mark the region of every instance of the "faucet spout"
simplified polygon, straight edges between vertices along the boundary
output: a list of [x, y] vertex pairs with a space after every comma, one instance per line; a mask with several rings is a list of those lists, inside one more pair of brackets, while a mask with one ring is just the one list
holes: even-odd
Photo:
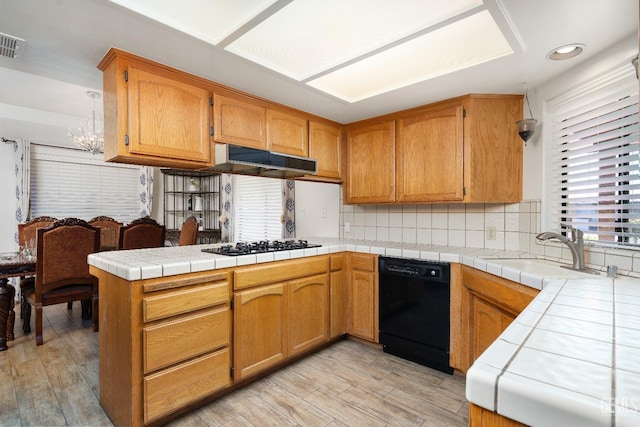
[[584, 247], [583, 232], [571, 226], [564, 226], [571, 230], [571, 239], [570, 239], [563, 235], [552, 232], [544, 232], [537, 235], [536, 239], [543, 241], [550, 240], [557, 240], [567, 245], [570, 251], [571, 251], [573, 264], [572, 268], [580, 271], [585, 270], [584, 251]]

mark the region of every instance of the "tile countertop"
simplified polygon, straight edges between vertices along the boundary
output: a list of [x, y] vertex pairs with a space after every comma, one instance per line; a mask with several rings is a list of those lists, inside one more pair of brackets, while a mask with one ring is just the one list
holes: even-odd
[[[308, 238], [309, 242], [323, 244], [318, 248], [275, 252], [252, 255], [245, 255], [233, 257], [202, 252], [202, 249], [217, 247], [222, 244], [213, 244], [118, 251], [107, 251], [89, 255], [88, 260], [89, 264], [127, 280], [138, 280], [238, 266], [347, 251], [359, 252], [390, 256], [460, 263], [464, 261], [470, 265], [484, 257], [503, 257], [512, 258], [527, 257], [526, 253], [521, 252], [426, 245], [410, 245], [391, 242], [380, 242], [319, 238]], [[535, 287], [541, 289], [543, 278], [538, 276]], [[505, 269], [505, 274], [512, 278], [515, 272]], [[497, 268], [494, 264], [491, 272], [495, 272]]]
[[549, 267], [526, 263], [535, 256], [523, 252], [349, 240], [314, 238], [308, 241], [324, 245], [318, 248], [233, 257], [203, 253], [201, 249], [221, 245], [217, 244], [95, 253], [89, 256], [88, 263], [129, 281], [347, 251], [460, 263], [542, 290], [535, 299], [476, 361], [467, 373], [466, 399], [477, 405], [528, 425], [599, 426], [640, 426], [640, 279], [620, 276], [614, 279], [559, 269], [557, 263], [549, 262]]

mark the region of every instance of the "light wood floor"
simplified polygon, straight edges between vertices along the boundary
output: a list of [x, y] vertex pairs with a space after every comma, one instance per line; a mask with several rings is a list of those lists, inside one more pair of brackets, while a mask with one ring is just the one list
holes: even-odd
[[[384, 353], [378, 347], [351, 340], [343, 340], [326, 348], [187, 415], [173, 422], [171, 426], [462, 426], [468, 425], [468, 405], [464, 397], [464, 379], [459, 376], [451, 376]], [[99, 404], [98, 363], [98, 334], [92, 332], [90, 322], [83, 324], [80, 314], [80, 305], [76, 302], [72, 311], [67, 311], [65, 304], [44, 308], [44, 345], [36, 348], [34, 335], [24, 336], [21, 329], [22, 319], [16, 319], [16, 340], [9, 343], [10, 349], [0, 353], [0, 426], [72, 426], [108, 426], [112, 424]]]

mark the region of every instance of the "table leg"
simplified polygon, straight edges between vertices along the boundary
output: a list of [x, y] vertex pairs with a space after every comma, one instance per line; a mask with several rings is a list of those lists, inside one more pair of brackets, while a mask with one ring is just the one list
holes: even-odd
[[7, 279], [0, 279], [0, 351], [8, 350], [7, 341], [14, 339], [13, 328], [15, 319], [14, 304], [15, 290], [13, 286], [8, 283]]

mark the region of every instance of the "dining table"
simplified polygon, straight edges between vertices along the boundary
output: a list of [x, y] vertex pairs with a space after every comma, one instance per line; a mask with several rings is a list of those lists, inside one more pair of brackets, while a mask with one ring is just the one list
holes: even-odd
[[8, 279], [14, 277], [21, 277], [34, 275], [36, 270], [36, 260], [35, 256], [15, 252], [13, 253], [4, 253], [0, 254], [0, 351], [8, 350], [8, 341], [14, 340], [14, 333], [15, 313], [14, 308], [15, 288], [10, 284]]

